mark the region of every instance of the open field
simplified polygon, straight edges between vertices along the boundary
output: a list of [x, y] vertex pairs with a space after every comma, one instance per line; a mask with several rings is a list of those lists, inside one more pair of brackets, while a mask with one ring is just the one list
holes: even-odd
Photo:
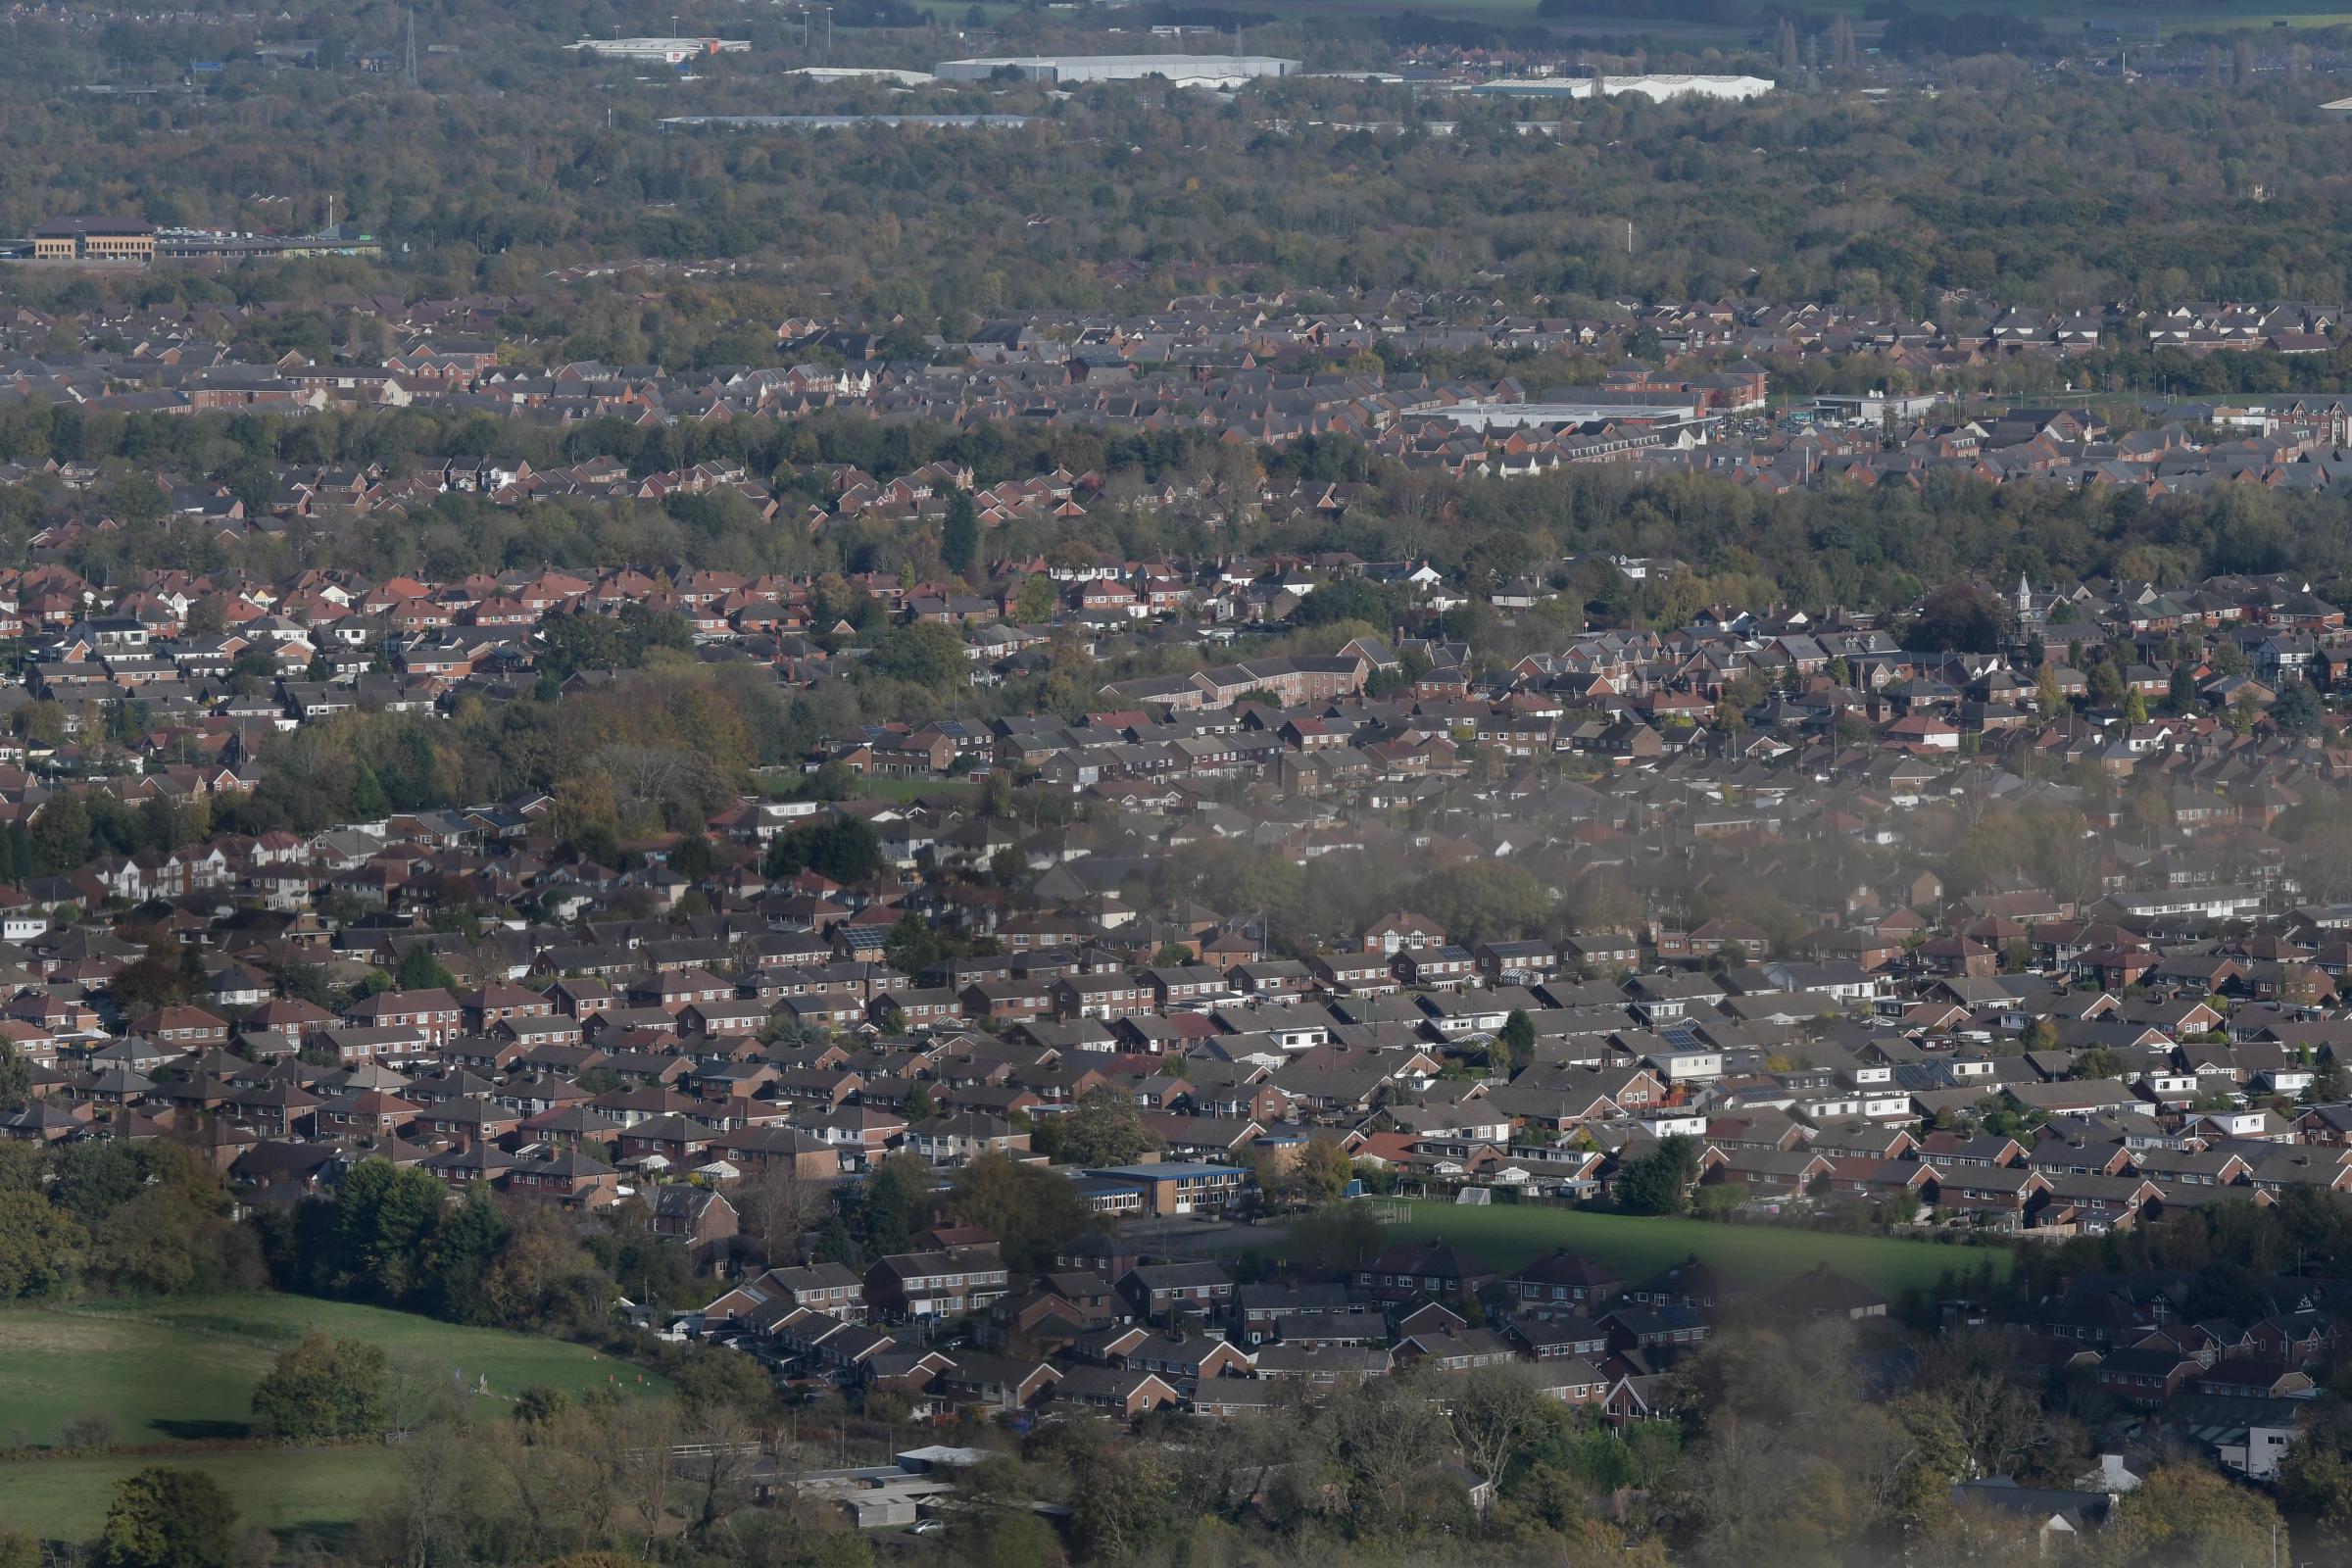
[[[246, 1437], [250, 1431], [250, 1394], [280, 1348], [315, 1331], [380, 1344], [394, 1362], [426, 1366], [469, 1392], [487, 1388], [467, 1408], [480, 1420], [501, 1414], [516, 1392], [540, 1382], [574, 1393], [614, 1385], [634, 1396], [666, 1393], [663, 1380], [585, 1348], [538, 1337], [444, 1324], [414, 1314], [290, 1296], [242, 1294], [155, 1302], [92, 1302], [66, 1308], [0, 1309], [0, 1439], [15, 1445], [54, 1445], [64, 1422], [89, 1411], [112, 1417], [122, 1444], [143, 1446]], [[249, 1521], [282, 1532], [346, 1525], [387, 1475], [388, 1451], [376, 1446], [340, 1447], [30, 1459], [0, 1465], [0, 1524], [58, 1539], [80, 1539], [96, 1533], [114, 1479], [149, 1464], [184, 1462], [218, 1475]]]
[[1986, 1262], [2005, 1275], [2013, 1259], [2007, 1249], [1952, 1247], [1930, 1242], [1820, 1233], [1764, 1226], [1726, 1225], [1687, 1219], [1642, 1217], [1532, 1205], [1458, 1206], [1439, 1201], [1412, 1201], [1409, 1219], [1385, 1231], [1401, 1240], [1443, 1239], [1505, 1271], [1565, 1246], [1634, 1281], [1694, 1254], [1737, 1278], [1773, 1284], [1826, 1262], [1834, 1270], [1892, 1294], [1913, 1287], [1932, 1290], [1946, 1272], [1969, 1274]]
[[159, 1332], [123, 1320], [20, 1308], [0, 1313], [0, 1437], [12, 1445], [55, 1445], [63, 1424], [80, 1414], [101, 1412], [113, 1418], [122, 1442], [134, 1444], [246, 1436], [251, 1390], [270, 1367], [273, 1351], [259, 1342], [194, 1339], [180, 1332]]
[[492, 1397], [476, 1403], [483, 1415], [495, 1414], [519, 1389], [542, 1382], [575, 1393], [616, 1379], [634, 1392], [643, 1386], [640, 1371], [585, 1348], [550, 1339], [443, 1324], [415, 1314], [291, 1296], [238, 1295], [158, 1302], [91, 1303], [64, 1309], [14, 1308], [0, 1312], [0, 1438], [52, 1445], [62, 1423], [86, 1410], [112, 1415], [125, 1445], [247, 1436], [251, 1391], [279, 1349], [313, 1331], [378, 1343], [394, 1361], [422, 1361], [474, 1389], [484, 1381]]
[[81, 1542], [98, 1536], [117, 1480], [147, 1466], [166, 1463], [206, 1472], [220, 1482], [237, 1506], [241, 1523], [270, 1529], [284, 1537], [308, 1535], [331, 1538], [350, 1525], [376, 1492], [391, 1485], [394, 1475], [392, 1451], [375, 1445], [333, 1448], [247, 1450], [180, 1455], [68, 1458], [0, 1463], [0, 1528], [19, 1530], [46, 1540]]

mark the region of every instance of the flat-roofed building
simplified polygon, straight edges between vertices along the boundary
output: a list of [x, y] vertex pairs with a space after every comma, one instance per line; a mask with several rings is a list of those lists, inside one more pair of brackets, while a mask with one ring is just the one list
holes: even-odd
[[948, 80], [987, 80], [1003, 72], [1029, 80], [1061, 85], [1089, 82], [1136, 81], [1157, 76], [1180, 85], [1232, 86], [1252, 78], [1290, 75], [1299, 70], [1298, 60], [1250, 55], [1168, 54], [1079, 56], [989, 57], [944, 62], [935, 67], [936, 77]]
[[102, 261], [146, 264], [154, 258], [157, 234], [154, 226], [134, 220], [88, 217], [70, 217], [45, 222], [33, 230], [33, 255], [37, 261]]

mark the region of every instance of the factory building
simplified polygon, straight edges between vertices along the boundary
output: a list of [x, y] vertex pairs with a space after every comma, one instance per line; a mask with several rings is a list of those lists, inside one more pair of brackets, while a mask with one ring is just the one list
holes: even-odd
[[935, 68], [935, 75], [947, 80], [983, 81], [1008, 70], [1027, 80], [1066, 86], [1089, 82], [1137, 81], [1158, 76], [1178, 85], [1232, 87], [1253, 78], [1286, 76], [1299, 71], [1299, 61], [1252, 55], [1146, 54], [1099, 56], [988, 57], [943, 62]]

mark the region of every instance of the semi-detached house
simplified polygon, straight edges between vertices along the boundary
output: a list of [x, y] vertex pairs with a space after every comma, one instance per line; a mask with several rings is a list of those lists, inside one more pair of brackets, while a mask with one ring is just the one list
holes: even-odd
[[1008, 1294], [1008, 1272], [994, 1245], [884, 1256], [868, 1267], [863, 1280], [866, 1304], [875, 1314], [891, 1319], [957, 1316], [986, 1307]]

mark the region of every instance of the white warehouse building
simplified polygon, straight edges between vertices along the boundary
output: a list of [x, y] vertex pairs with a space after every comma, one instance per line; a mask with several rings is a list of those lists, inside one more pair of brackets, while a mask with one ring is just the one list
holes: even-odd
[[1591, 98], [1597, 92], [1611, 96], [1638, 94], [1659, 101], [1691, 96], [1741, 101], [1771, 92], [1776, 83], [1755, 76], [1657, 74], [1640, 75], [1569, 76], [1530, 78], [1495, 78], [1470, 89], [1474, 95], [1485, 96]]
[[748, 52], [751, 46], [748, 39], [734, 40], [711, 37], [617, 37], [609, 39], [584, 38], [564, 47], [570, 51], [587, 53], [602, 59], [662, 63], [676, 65], [701, 56]]
[[1061, 85], [1109, 81], [1139, 81], [1157, 75], [1179, 85], [1231, 87], [1253, 78], [1285, 76], [1299, 71], [1299, 61], [1251, 55], [1143, 54], [1095, 56], [984, 57], [939, 63], [934, 74], [944, 80], [983, 81], [1007, 69], [1025, 79]]

